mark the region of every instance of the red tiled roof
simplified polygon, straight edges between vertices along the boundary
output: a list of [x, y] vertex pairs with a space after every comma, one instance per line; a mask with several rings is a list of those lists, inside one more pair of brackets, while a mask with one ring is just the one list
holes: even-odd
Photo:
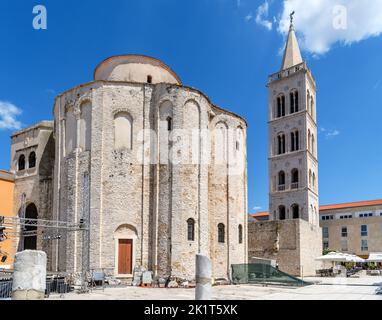
[[[322, 211], [325, 211], [337, 209], [342, 209], [360, 207], [373, 206], [378, 205], [382, 205], [382, 199], [378, 200], [364, 201], [355, 202], [352, 202], [339, 204], [325, 205], [321, 206], [319, 210], [321, 214], [326, 213]], [[253, 214], [250, 215], [255, 218], [258, 217], [264, 217], [269, 216], [269, 211], [264, 211], [266, 212], [261, 212]]]
[[337, 209], [342, 209], [359, 207], [372, 206], [378, 205], [382, 205], [382, 199], [377, 200], [366, 201], [352, 202], [340, 204], [326, 205], [320, 207], [320, 211], [323, 211]]
[[269, 216], [269, 212], [267, 211], [263, 212], [259, 212], [254, 214], [251, 214], [252, 217], [260, 217]]

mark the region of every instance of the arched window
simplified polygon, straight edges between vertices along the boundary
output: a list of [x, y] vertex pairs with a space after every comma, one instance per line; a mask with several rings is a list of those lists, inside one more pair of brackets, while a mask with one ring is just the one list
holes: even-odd
[[312, 185], [314, 189], [316, 186], [316, 177], [314, 172], [313, 171], [312, 178]]
[[309, 170], [309, 188], [312, 184], [312, 172], [313, 171]]
[[218, 227], [218, 242], [221, 243], [225, 243], [225, 228], [224, 224], [219, 224]]
[[306, 95], [306, 109], [310, 115], [310, 94], [309, 89]]
[[195, 239], [195, 223], [194, 219], [191, 218], [187, 220], [187, 235], [188, 241], [194, 241]]
[[147, 77], [147, 83], [151, 84], [152, 82], [152, 77], [153, 76], [149, 75]]
[[312, 154], [315, 155], [315, 138], [313, 134], [312, 135], [311, 150]]
[[284, 191], [285, 189], [285, 184], [286, 180], [285, 177], [285, 173], [284, 171], [280, 171], [278, 175], [278, 190], [280, 191]]
[[291, 173], [292, 179], [291, 188], [294, 189], [298, 189], [299, 185], [299, 171], [297, 169], [293, 169]]
[[308, 130], [308, 151], [312, 150], [311, 149], [311, 133], [309, 128]]
[[279, 134], [277, 138], [278, 146], [278, 155], [285, 154], [286, 152], [286, 143], [285, 134]]
[[167, 117], [166, 122], [167, 120], [167, 129], [168, 131], [172, 131], [173, 128], [172, 119], [171, 117]]
[[18, 160], [18, 170], [20, 171], [25, 170], [25, 155], [20, 155], [19, 159]]
[[314, 117], [315, 113], [314, 100], [312, 95], [310, 102], [311, 110], [311, 116]]
[[285, 116], [285, 97], [284, 95], [280, 95], [277, 99], [277, 117], [280, 117]]
[[114, 129], [115, 139], [114, 143], [115, 145], [115, 149], [132, 149], [132, 142], [133, 122], [131, 116], [126, 112], [121, 112], [117, 114], [116, 113], [114, 120]]
[[243, 242], [243, 226], [240, 224], [238, 227], [238, 234], [239, 240], [239, 244], [242, 244]]
[[299, 219], [299, 205], [295, 204], [293, 204], [291, 208], [293, 217], [293, 219]]
[[79, 126], [80, 132], [80, 136], [78, 137], [79, 145], [82, 151], [90, 151], [91, 149], [91, 134], [92, 112], [92, 105], [89, 101], [84, 103], [81, 106], [81, 112]]
[[292, 114], [299, 111], [299, 98], [298, 91], [295, 90], [290, 93], [290, 113]]
[[291, 151], [298, 151], [300, 146], [299, 139], [299, 131], [296, 130], [296, 131], [291, 132]]
[[28, 160], [29, 168], [35, 168], [36, 166], [36, 154], [35, 152], [31, 152], [29, 155]]
[[279, 206], [279, 220], [285, 220], [286, 218], [286, 210], [285, 206]]

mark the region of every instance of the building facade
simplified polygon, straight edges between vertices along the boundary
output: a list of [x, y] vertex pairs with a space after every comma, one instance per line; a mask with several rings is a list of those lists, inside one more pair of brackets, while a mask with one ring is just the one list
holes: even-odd
[[[362, 201], [328, 205], [324, 205], [320, 207], [320, 225], [322, 229], [323, 250], [327, 250], [348, 253], [357, 255], [363, 258], [368, 258], [371, 253], [382, 252], [382, 200], [373, 200], [369, 201]], [[269, 212], [259, 212], [250, 216], [257, 221], [269, 221], [270, 216]]]
[[324, 206], [320, 207], [320, 223], [323, 233], [323, 248], [329, 250], [354, 254], [367, 259], [372, 252], [382, 252], [382, 200], [375, 200], [373, 201], [366, 201]]
[[[54, 106], [54, 125], [49, 122], [49, 128], [26, 129], [13, 137], [13, 167], [17, 172], [15, 204], [17, 209], [21, 207], [20, 194], [26, 194], [26, 208], [33, 203], [37, 210], [37, 216], [57, 220], [90, 225], [88, 239], [80, 232], [61, 231], [60, 240], [44, 242], [37, 235], [35, 247], [48, 251], [50, 270], [80, 273], [84, 263], [87, 269], [107, 269], [116, 276], [131, 277], [135, 267], [143, 267], [161, 277], [171, 276], [192, 280], [195, 273], [195, 255], [199, 252], [212, 258], [214, 278], [229, 278], [231, 263], [244, 263], [247, 259], [247, 203], [246, 120], [214, 105], [202, 92], [183, 85], [177, 75], [166, 65], [157, 59], [138, 55], [109, 57], [96, 68], [92, 82], [75, 87], [58, 96]], [[22, 154], [26, 159], [31, 151], [36, 153], [38, 171], [16, 168]], [[32, 129], [38, 141], [23, 142]], [[46, 162], [50, 175], [43, 174], [40, 169]], [[44, 144], [50, 150], [45, 153]], [[43, 198], [47, 199], [45, 208]], [[45, 178], [54, 177], [53, 181]], [[50, 145], [50, 137], [54, 138]]]
[[249, 231], [250, 237], [250, 255], [264, 257], [261, 252], [267, 252], [265, 258], [277, 260], [281, 270], [297, 275], [304, 274], [308, 275], [315, 274], [314, 255], [318, 256], [321, 251], [321, 234], [318, 215], [318, 171], [317, 148], [316, 99], [316, 84], [311, 72], [301, 57], [299, 46], [294, 31], [293, 24], [291, 24], [285, 49], [281, 71], [270, 76], [268, 84], [269, 96], [269, 190], [270, 222], [258, 223], [254, 222]]
[[[0, 217], [14, 217], [13, 203], [14, 189], [14, 176], [11, 172], [0, 170]], [[1, 229], [0, 242], [0, 269], [11, 269], [13, 265], [13, 259], [16, 249], [14, 238], [7, 231], [11, 232], [14, 230]], [[0, 228], [5, 228], [5, 224], [0, 221]]]

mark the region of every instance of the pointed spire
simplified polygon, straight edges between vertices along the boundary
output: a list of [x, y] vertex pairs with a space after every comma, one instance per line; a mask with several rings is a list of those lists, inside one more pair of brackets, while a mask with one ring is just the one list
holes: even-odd
[[293, 22], [293, 19], [294, 11], [291, 15], [291, 22], [287, 41], [286, 45], [282, 64], [282, 69], [280, 70], [284, 70], [299, 64], [303, 62], [298, 42], [295, 33]]

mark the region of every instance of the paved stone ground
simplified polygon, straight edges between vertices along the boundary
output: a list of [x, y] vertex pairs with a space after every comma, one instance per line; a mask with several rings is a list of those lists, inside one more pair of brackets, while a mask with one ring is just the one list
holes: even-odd
[[[270, 286], [266, 287], [255, 285], [221, 286], [213, 288], [213, 299], [218, 300], [344, 300], [382, 300], [382, 295], [376, 295], [375, 292], [378, 286], [382, 286], [382, 277], [363, 277], [350, 279], [338, 278], [309, 278], [304, 279], [318, 284], [301, 288], [281, 287]], [[62, 299], [69, 300], [194, 300], [194, 289], [166, 289], [154, 288], [150, 289], [133, 287], [124, 287], [122, 288], [112, 288], [98, 289], [88, 294], [69, 293], [63, 299], [58, 295], [52, 295], [49, 299], [56, 300]]]

